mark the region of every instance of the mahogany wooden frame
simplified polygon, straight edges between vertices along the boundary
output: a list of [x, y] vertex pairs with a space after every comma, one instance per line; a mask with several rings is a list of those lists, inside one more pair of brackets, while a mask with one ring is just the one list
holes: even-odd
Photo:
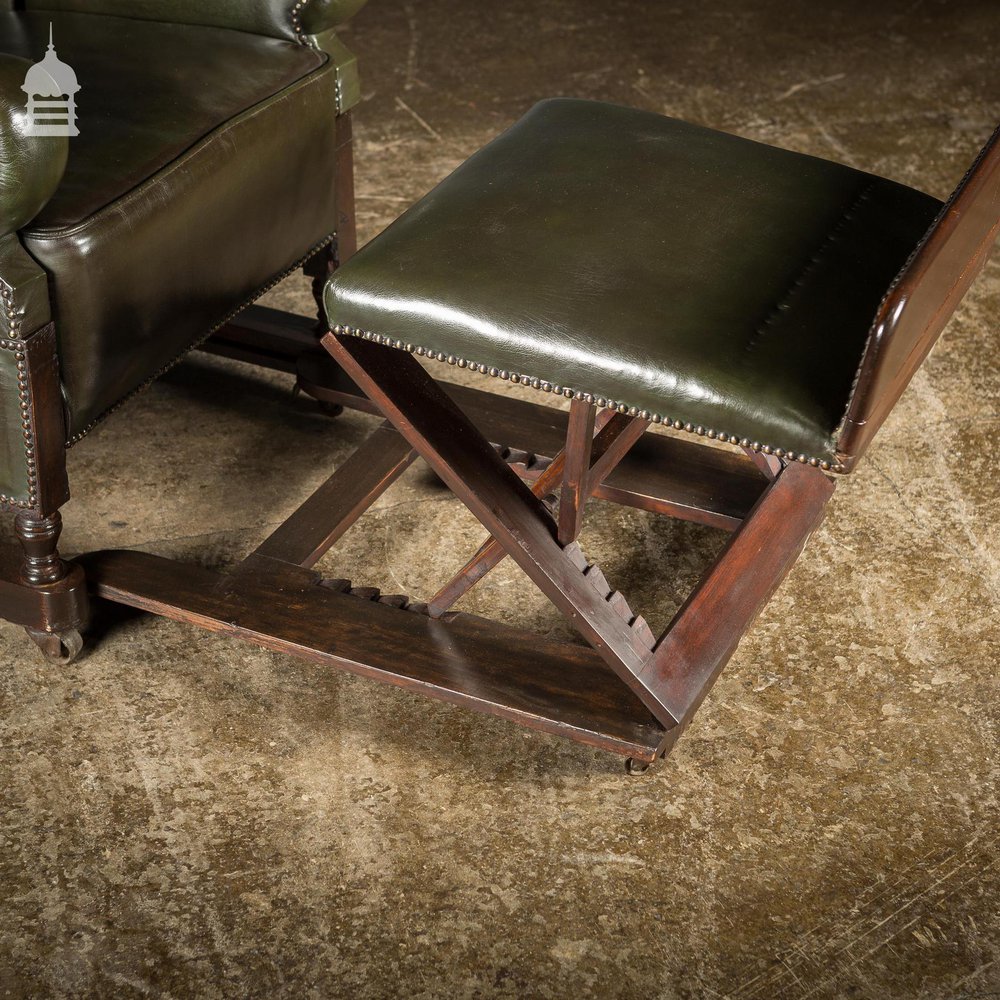
[[[647, 422], [574, 401], [569, 412], [477, 389], [437, 383], [412, 356], [359, 339], [337, 337], [308, 318], [252, 306], [210, 339], [202, 349], [294, 374], [297, 386], [330, 407], [351, 406], [386, 418], [362, 446], [241, 564], [226, 574], [138, 552], [98, 552], [69, 565], [58, 556], [59, 508], [68, 495], [58, 377], [52, 326], [25, 339], [25, 397], [36, 428], [37, 501], [17, 516], [21, 562], [0, 553], [0, 615], [21, 625], [53, 659], [73, 657], [87, 619], [84, 572], [93, 594], [374, 678], [627, 756], [640, 768], [666, 752], [686, 726], [754, 618], [782, 580], [823, 515], [834, 481], [816, 468], [647, 431]], [[883, 301], [864, 355], [837, 447], [841, 466], [854, 466], [985, 260], [1000, 227], [1000, 146], [995, 133]], [[491, 537], [427, 603], [319, 575], [312, 567], [419, 454], [481, 521]], [[587, 558], [577, 542], [586, 501], [591, 496], [729, 531], [729, 542], [659, 638]], [[574, 624], [587, 644], [558, 642], [451, 609], [458, 598], [508, 555]], [[338, 119], [338, 190], [340, 225], [336, 245], [307, 265], [318, 303], [326, 275], [355, 250], [350, 118]]]
[[24, 627], [27, 634], [51, 660], [67, 662], [78, 654], [83, 645], [82, 634], [89, 621], [88, 597], [82, 567], [62, 560], [57, 547], [62, 528], [60, 508], [70, 497], [65, 458], [65, 422], [58, 367], [55, 326], [51, 322], [25, 338], [22, 349], [16, 353], [22, 374], [20, 397], [25, 452], [33, 502], [16, 513], [15, 533], [20, 543], [21, 553], [8, 546], [0, 546], [0, 617]]

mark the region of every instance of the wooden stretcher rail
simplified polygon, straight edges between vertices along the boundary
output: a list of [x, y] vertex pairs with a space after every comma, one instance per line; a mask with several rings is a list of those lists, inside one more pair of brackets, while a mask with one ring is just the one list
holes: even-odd
[[366, 510], [409, 466], [417, 455], [412, 448], [388, 423], [384, 423], [284, 522], [255, 550], [255, 554], [266, 556], [304, 567], [313, 566]]
[[261, 646], [362, 675], [645, 762], [651, 762], [666, 749], [670, 735], [593, 651], [585, 646], [548, 640], [529, 632], [460, 613], [438, 622], [422, 614], [318, 586], [317, 574], [258, 556], [253, 561], [256, 573], [223, 574], [149, 554], [130, 551], [105, 551], [87, 555], [82, 561], [96, 595], [179, 621], [251, 640]]

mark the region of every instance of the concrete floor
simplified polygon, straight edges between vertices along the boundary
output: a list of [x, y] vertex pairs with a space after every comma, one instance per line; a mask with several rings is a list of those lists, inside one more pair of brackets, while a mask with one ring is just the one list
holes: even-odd
[[[156, 618], [119, 616], [89, 656], [64, 670], [42, 664], [16, 629], [0, 625], [0, 997], [626, 998], [980, 998], [1000, 996], [998, 797], [1000, 542], [996, 450], [1000, 411], [1000, 258], [990, 263], [856, 474], [841, 482], [824, 525], [740, 649], [678, 748], [655, 774], [627, 779], [615, 758]], [[366, 98], [357, 110], [359, 219], [366, 238], [540, 97], [564, 93], [632, 104], [854, 164], [946, 196], [1000, 116], [1000, 11], [994, 2], [726, 2], [374, 0], [344, 36], [363, 59]], [[350, 414], [332, 423], [288, 392], [288, 379], [196, 355], [72, 450], [73, 501], [65, 510], [67, 551], [130, 546], [220, 565], [241, 557], [366, 435], [372, 419]], [[423, 595], [483, 537], [465, 510], [416, 466], [323, 564], [340, 575]], [[720, 534], [595, 504], [586, 521], [586, 547], [661, 626], [720, 542]], [[507, 566], [471, 595], [470, 608], [561, 634], [560, 618]], [[294, 279], [269, 296], [272, 303], [308, 310], [306, 284]]]

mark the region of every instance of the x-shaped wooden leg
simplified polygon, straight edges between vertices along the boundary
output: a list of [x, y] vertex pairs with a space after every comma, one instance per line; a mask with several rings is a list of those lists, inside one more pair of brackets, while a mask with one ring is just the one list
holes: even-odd
[[506, 550], [545, 595], [554, 603], [658, 719], [670, 726], [675, 721], [637, 677], [650, 651], [593, 583], [585, 577], [586, 561], [575, 547], [564, 548], [555, 537], [555, 525], [546, 507], [502, 460], [486, 440], [412, 356], [362, 339], [326, 334], [321, 341], [325, 347], [378, 406], [393, 425]]
[[[578, 536], [584, 500], [595, 492], [649, 426], [649, 421], [605, 410], [597, 415], [593, 425], [597, 432], [588, 448], [579, 447], [576, 454], [584, 457], [571, 471], [567, 472], [567, 454], [571, 448], [570, 444], [556, 455], [548, 467], [531, 486], [535, 496], [546, 498], [563, 483], [563, 494], [560, 506], [560, 526], [564, 523], [563, 512], [570, 504], [574, 505], [573, 516], [565, 520], [572, 525], [568, 538], [559, 538], [565, 544], [574, 541]], [[429, 612], [434, 618], [442, 615], [504, 559], [507, 553], [498, 541], [491, 537], [480, 548], [463, 568], [428, 603]], [[590, 404], [574, 401], [570, 423], [581, 408], [591, 409]], [[581, 484], [579, 489], [567, 488], [567, 480]], [[577, 470], [587, 462], [589, 456], [589, 467], [584, 475]]]
[[[667, 730], [678, 731], [690, 718], [751, 622], [792, 564], [808, 536], [818, 523], [834, 486], [817, 470], [803, 465], [780, 466], [758, 502], [698, 587], [657, 642], [630, 627], [596, 567], [589, 566], [575, 542], [562, 543], [559, 529], [537, 493], [550, 492], [558, 472], [533, 493], [503, 461], [477, 429], [410, 355], [365, 340], [327, 333], [321, 342], [395, 427], [489, 531], [501, 549], [511, 556], [562, 612]], [[575, 537], [583, 500], [596, 482], [600, 464], [612, 447], [595, 459], [596, 448], [570, 445], [563, 456], [562, 481], [568, 497], [568, 513], [560, 518], [564, 537]], [[587, 438], [590, 418], [578, 412], [570, 420], [570, 437]], [[623, 429], [614, 440], [625, 442]]]

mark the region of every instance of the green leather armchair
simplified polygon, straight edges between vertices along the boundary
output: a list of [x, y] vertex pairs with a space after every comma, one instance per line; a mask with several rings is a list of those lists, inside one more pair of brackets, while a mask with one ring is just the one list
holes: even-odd
[[[99, 421], [218, 329], [254, 298], [311, 257], [315, 275], [333, 266], [338, 239], [353, 246], [348, 111], [359, 95], [355, 60], [335, 32], [366, 0], [32, 0], [25, 0], [0, 13], [0, 505], [15, 512], [25, 562], [0, 579], [0, 615], [24, 625], [45, 650], [68, 656], [86, 613], [82, 579], [58, 558], [59, 507], [69, 497], [64, 452]], [[56, 57], [76, 75], [76, 136], [31, 135], [26, 107], [27, 70], [45, 54], [51, 39]]]

